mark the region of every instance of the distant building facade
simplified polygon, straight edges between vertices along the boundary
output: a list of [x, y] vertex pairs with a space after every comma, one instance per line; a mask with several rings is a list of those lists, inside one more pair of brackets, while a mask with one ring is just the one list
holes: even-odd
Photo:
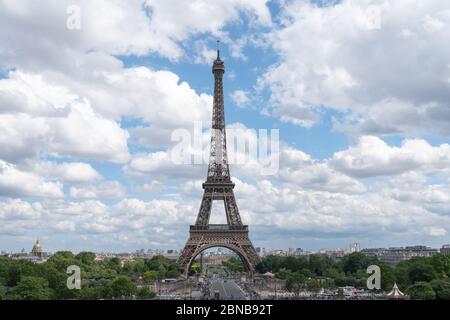
[[361, 250], [360, 244], [358, 243], [353, 243], [349, 245], [348, 253], [360, 252]]
[[434, 249], [424, 246], [411, 246], [407, 247], [399, 247], [389, 248], [363, 249], [361, 252], [366, 255], [371, 257], [375, 257], [391, 266], [395, 266], [402, 261], [408, 260], [415, 257], [429, 257], [440, 252], [436, 249]]
[[445, 254], [450, 254], [450, 244], [446, 244], [445, 246], [444, 244], [440, 250], [440, 253]]

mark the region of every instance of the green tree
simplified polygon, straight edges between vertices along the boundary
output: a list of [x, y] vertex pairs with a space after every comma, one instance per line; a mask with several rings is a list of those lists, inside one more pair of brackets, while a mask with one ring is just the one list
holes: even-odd
[[136, 286], [128, 277], [124, 276], [119, 276], [109, 284], [110, 293], [112, 297], [117, 298], [122, 298], [120, 297], [129, 298], [133, 295], [136, 294], [137, 290]]
[[402, 261], [396, 265], [394, 269], [394, 274], [395, 280], [399, 286], [400, 287], [404, 288], [408, 287], [413, 284], [410, 279], [409, 276], [410, 261]]
[[284, 268], [282, 269], [281, 269], [277, 272], [275, 274], [276, 278], [280, 279], [285, 280], [292, 274], [292, 271], [290, 270], [288, 270]]
[[163, 266], [165, 265], [160, 265], [159, 269], [157, 271], [157, 276], [159, 280], [164, 279], [166, 277], [166, 273], [167, 271], [165, 267]]
[[299, 293], [304, 286], [305, 280], [306, 280], [303, 274], [296, 272], [295, 273], [291, 273], [287, 276], [286, 281], [286, 289], [289, 291], [293, 292], [298, 296]]
[[425, 259], [417, 259], [417, 258], [410, 261], [410, 266], [408, 270], [408, 276], [411, 284], [418, 282], [429, 282], [437, 277], [437, 275], [429, 260]]
[[143, 277], [145, 281], [153, 281], [158, 279], [158, 272], [154, 270], [151, 270], [144, 272]]
[[149, 288], [145, 286], [138, 290], [137, 295], [140, 299], [151, 299], [155, 298], [156, 294]]
[[144, 272], [150, 270], [146, 264], [144, 259], [138, 259], [132, 262], [128, 262], [129, 265], [132, 266], [132, 270], [136, 273], [140, 273], [139, 274]]
[[405, 292], [413, 299], [420, 300], [433, 300], [436, 298], [436, 294], [432, 287], [429, 283], [425, 282], [418, 282], [408, 287]]
[[121, 260], [117, 257], [111, 257], [113, 258], [105, 259], [103, 262], [106, 268], [114, 270], [119, 274], [122, 268], [121, 264]]
[[2, 300], [6, 299], [6, 287], [4, 285], [0, 284], [0, 300]]
[[430, 259], [431, 264], [434, 270], [438, 275], [439, 277], [444, 278], [449, 278], [450, 276], [450, 255], [448, 254], [434, 254]]
[[180, 274], [179, 270], [171, 269], [166, 272], [166, 278], [170, 278], [174, 279], [179, 277], [180, 275]]
[[308, 268], [308, 264], [307, 259], [289, 256], [281, 260], [281, 267], [294, 272], [299, 270]]
[[84, 264], [89, 265], [93, 265], [95, 261], [95, 257], [96, 257], [95, 253], [91, 252], [81, 252], [74, 257], [79, 260]]
[[67, 287], [67, 279], [68, 275], [65, 270], [61, 271], [55, 268], [54, 264], [44, 264], [36, 266], [39, 271], [39, 276], [46, 279], [48, 282], [48, 286], [53, 290], [55, 299], [76, 299], [78, 292], [78, 290], [69, 290]]
[[324, 258], [316, 255], [313, 255], [309, 257], [308, 264], [309, 270], [310, 270], [312, 274], [319, 276], [323, 276], [328, 268], [334, 263], [328, 258]]
[[256, 269], [258, 272], [263, 273], [270, 272], [275, 273], [281, 269], [282, 265], [283, 257], [275, 256], [271, 255], [264, 258], [261, 262], [257, 264]]
[[2, 276], [4, 284], [8, 287], [13, 287], [17, 285], [24, 276], [40, 276], [38, 272], [38, 267], [34, 264], [28, 261], [19, 260], [15, 260], [9, 259], [9, 260], [2, 269]]
[[356, 277], [352, 276], [340, 276], [334, 279], [334, 281], [336, 286], [340, 287], [349, 286], [358, 287], [360, 286], [360, 282]]
[[48, 259], [47, 263], [52, 265], [58, 270], [62, 272], [66, 272], [68, 266], [73, 265], [79, 265], [80, 263], [71, 252], [67, 251], [61, 251], [57, 252]]
[[347, 274], [353, 274], [357, 272], [359, 270], [363, 270], [365, 271], [369, 265], [373, 264], [377, 264], [377, 260], [371, 259], [362, 253], [358, 252], [357, 252], [350, 254], [343, 257], [341, 262], [342, 266], [342, 270]]
[[390, 267], [390, 266], [383, 262], [379, 262], [378, 265], [380, 267], [381, 273], [381, 289], [386, 292], [390, 291], [392, 288], [396, 280], [395, 281], [395, 276], [394, 269]]
[[436, 294], [436, 299], [441, 300], [450, 300], [450, 280], [448, 279], [442, 280], [438, 279], [431, 281], [431, 285]]
[[201, 266], [199, 262], [193, 262], [191, 266], [191, 270], [195, 271], [196, 273], [200, 273]]
[[328, 278], [334, 278], [332, 279], [345, 275], [336, 267], [330, 267], [326, 269], [324, 273], [324, 276]]
[[18, 285], [13, 288], [12, 293], [12, 298], [22, 300], [48, 300], [52, 298], [53, 294], [52, 290], [48, 286], [48, 280], [38, 277], [27, 276], [22, 278]]
[[306, 281], [306, 288], [311, 291], [312, 290], [316, 290], [320, 288], [320, 279], [312, 278], [307, 280]]
[[223, 265], [228, 268], [231, 272], [244, 272], [245, 268], [241, 260], [242, 259], [240, 259], [236, 257], [231, 257], [230, 259], [222, 261], [222, 265]]
[[79, 294], [79, 298], [83, 300], [97, 300], [103, 298], [110, 298], [109, 289], [103, 285], [94, 286], [94, 287], [86, 286], [82, 286], [82, 287]]

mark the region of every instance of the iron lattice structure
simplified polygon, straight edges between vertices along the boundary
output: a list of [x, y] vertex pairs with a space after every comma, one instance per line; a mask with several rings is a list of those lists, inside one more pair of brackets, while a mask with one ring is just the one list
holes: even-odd
[[[242, 223], [233, 190], [235, 185], [231, 180], [227, 157], [223, 86], [223, 75], [225, 71], [224, 63], [220, 58], [220, 51], [218, 50], [212, 69], [214, 76], [214, 97], [212, 121], [210, 153], [207, 178], [203, 185], [204, 193], [195, 224], [190, 226], [189, 238], [178, 260], [183, 276], [187, 277], [189, 268], [196, 256], [208, 248], [217, 247], [225, 247], [238, 254], [249, 272], [254, 273], [255, 265], [259, 262], [259, 258], [248, 236], [248, 226]], [[224, 201], [227, 224], [219, 225], [209, 224], [212, 204], [215, 200]]]

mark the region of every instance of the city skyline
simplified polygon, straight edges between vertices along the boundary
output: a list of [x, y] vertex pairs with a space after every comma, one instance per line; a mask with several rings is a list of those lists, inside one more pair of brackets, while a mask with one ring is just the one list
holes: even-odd
[[[359, 242], [354, 242], [342, 247], [321, 247], [317, 249], [314, 249], [306, 247], [293, 246], [287, 247], [262, 247], [254, 246], [258, 250], [263, 250], [263, 252], [268, 253], [279, 251], [289, 252], [290, 250], [299, 251], [309, 254], [315, 254], [328, 251], [330, 252], [335, 251], [341, 251], [349, 253], [354, 252], [354, 246], [357, 245], [359, 249], [356, 251], [375, 249], [396, 249], [400, 248], [425, 247], [438, 250], [450, 247], [450, 244], [444, 243], [436, 247], [428, 246], [419, 243], [394, 246], [377, 247], [375, 246], [362, 246]], [[119, 254], [122, 253], [132, 254], [143, 251], [145, 253], [151, 252], [156, 253], [160, 252], [167, 253], [180, 253], [184, 247], [167, 247], [162, 248], [154, 247], [146, 247], [134, 248], [126, 251], [115, 248], [115, 250], [87, 250], [83, 249], [73, 250], [62, 248], [55, 248], [49, 243], [44, 242], [43, 245], [45, 248], [44, 252], [51, 253], [68, 250], [74, 253], [86, 252]], [[27, 246], [19, 249], [0, 248], [0, 253], [10, 253], [31, 252], [31, 248], [35, 241], [42, 243], [41, 238], [38, 238]], [[205, 251], [227, 250], [233, 252], [232, 250], [222, 247], [212, 247]]]
[[[131, 251], [143, 248], [182, 249], [190, 226], [197, 216], [207, 164], [176, 164], [170, 156], [178, 144], [170, 139], [177, 130], [192, 132], [200, 122], [200, 144], [209, 144], [213, 88], [211, 65], [216, 56], [216, 39], [220, 39], [220, 49], [228, 70], [224, 76], [226, 121], [227, 130], [239, 130], [248, 143], [259, 141], [258, 130], [279, 130], [279, 165], [276, 171], [266, 175], [258, 158], [230, 165], [242, 221], [250, 227], [249, 235], [255, 247], [300, 247], [306, 250], [345, 247], [356, 241], [366, 248], [426, 245], [437, 249], [450, 241], [450, 116], [449, 7], [447, 2], [416, 0], [414, 7], [407, 1], [286, 1], [245, 0], [184, 3], [133, 0], [126, 3], [118, 1], [102, 1], [100, 6], [89, 1], [56, 1], [43, 4], [30, 1], [0, 2], [0, 172], [0, 251], [28, 248], [38, 237], [50, 251]], [[220, 223], [221, 208], [213, 208], [213, 221]], [[188, 152], [194, 157], [204, 151], [194, 148]]]

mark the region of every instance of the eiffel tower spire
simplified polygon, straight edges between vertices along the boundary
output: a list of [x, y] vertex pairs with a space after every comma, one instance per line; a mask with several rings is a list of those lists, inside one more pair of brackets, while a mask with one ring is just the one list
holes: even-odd
[[223, 75], [225, 72], [224, 62], [220, 58], [220, 49], [217, 50], [217, 59], [213, 62], [212, 71], [214, 75], [214, 96], [213, 109], [211, 133], [210, 158], [209, 157], [208, 176], [207, 181], [211, 182], [230, 181], [230, 176], [226, 146], [226, 137], [225, 118], [224, 107], [223, 84]]
[[[248, 226], [242, 224], [233, 190], [235, 185], [231, 180], [227, 156], [223, 84], [223, 76], [225, 72], [224, 62], [220, 59], [220, 49], [217, 48], [217, 57], [213, 64], [212, 69], [214, 76], [214, 96], [212, 120], [210, 153], [207, 177], [203, 185], [204, 193], [195, 224], [190, 226], [190, 236], [178, 260], [182, 273], [186, 277], [190, 266], [195, 257], [205, 250], [212, 247], [225, 247], [238, 254], [249, 272], [253, 272], [259, 258], [248, 236]], [[224, 201], [227, 225], [213, 225], [209, 223], [213, 201]]]

